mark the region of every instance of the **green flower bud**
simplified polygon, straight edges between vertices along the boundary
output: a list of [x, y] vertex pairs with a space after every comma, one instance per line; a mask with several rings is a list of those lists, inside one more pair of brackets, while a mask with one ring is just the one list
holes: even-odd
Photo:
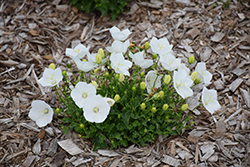
[[123, 82], [124, 80], [124, 74], [120, 73], [119, 77], [118, 81], [119, 79], [119, 82]]
[[66, 71], [62, 71], [63, 78], [64, 77], [68, 76], [67, 75], [67, 72]]
[[166, 85], [170, 83], [169, 82], [171, 81], [171, 76], [170, 75], [166, 75], [164, 79], [164, 82]]
[[59, 114], [60, 113], [60, 109], [58, 108], [56, 108], [55, 111], [56, 114]]
[[191, 64], [195, 62], [196, 61], [194, 56], [192, 56], [188, 58], [189, 65], [190, 64]]
[[195, 81], [198, 75], [198, 72], [196, 71], [194, 71], [191, 75], [192, 80]]
[[141, 108], [143, 111], [146, 107], [145, 103], [141, 103], [140, 108], [141, 106]]
[[144, 46], [145, 51], [146, 50], [150, 47], [149, 42], [146, 42]]
[[181, 110], [184, 111], [188, 109], [188, 104], [184, 104], [181, 106]]
[[141, 72], [140, 75], [140, 77], [143, 77], [144, 76], [144, 72]]
[[199, 78], [198, 78], [193, 82], [196, 84], [197, 84], [201, 83], [201, 79]]
[[143, 90], [145, 90], [146, 86], [146, 83], [145, 82], [141, 82], [140, 84], [140, 88]]
[[115, 74], [115, 78], [117, 81], [120, 77], [120, 75], [119, 74]]
[[101, 47], [98, 51], [98, 53], [101, 57], [103, 59], [105, 57], [104, 52], [102, 48]]
[[156, 59], [157, 58], [157, 54], [153, 54], [152, 57], [152, 59]]
[[165, 112], [168, 108], [169, 107], [168, 104], [164, 104], [162, 108]]
[[117, 93], [114, 98], [115, 103], [116, 102], [119, 101], [120, 97]]
[[95, 58], [97, 64], [100, 64], [102, 61], [102, 56], [99, 54], [97, 54]]
[[91, 83], [94, 87], [95, 85], [96, 90], [98, 87], [98, 83], [97, 85], [96, 81], [91, 81]]
[[164, 97], [164, 93], [165, 92], [161, 91], [159, 93], [159, 98], [163, 98]]
[[84, 128], [84, 124], [82, 123], [78, 126], [82, 129]]
[[56, 64], [52, 63], [49, 65], [49, 69], [51, 69], [55, 70], [55, 65]]
[[94, 69], [94, 74], [96, 74], [98, 70], [98, 68]]
[[132, 91], [136, 91], [136, 87], [133, 86], [132, 89]]
[[106, 72], [105, 75], [107, 78], [109, 76], [109, 72]]
[[147, 129], [145, 127], [144, 132], [145, 133], [147, 133]]
[[121, 117], [121, 115], [119, 113], [117, 117], [118, 117], [119, 120]]
[[151, 112], [154, 113], [158, 110], [154, 107], [152, 107]]

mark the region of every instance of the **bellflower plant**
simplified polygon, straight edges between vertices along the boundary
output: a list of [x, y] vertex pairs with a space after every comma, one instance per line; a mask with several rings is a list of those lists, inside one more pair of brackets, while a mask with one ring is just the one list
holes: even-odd
[[[66, 134], [69, 130], [76, 131], [80, 137], [91, 139], [94, 145], [93, 150], [106, 147], [115, 148], [122, 146], [126, 147], [130, 144], [135, 143], [142, 145], [154, 142], [156, 137], [160, 135], [170, 136], [180, 134], [182, 129], [187, 127], [191, 128], [192, 123], [190, 113], [186, 100], [193, 95], [192, 87], [197, 84], [196, 80], [202, 80], [202, 82], [207, 83], [211, 81], [211, 74], [206, 70], [205, 63], [201, 62], [197, 64], [198, 67], [190, 75], [190, 69], [182, 63], [180, 58], [175, 57], [172, 46], [166, 38], [158, 39], [154, 37], [148, 42], [141, 46], [127, 39], [131, 33], [128, 29], [120, 31], [116, 26], [110, 29], [111, 36], [115, 39], [111, 45], [105, 49], [99, 48], [98, 53], [90, 53], [88, 48], [80, 44], [73, 49], [67, 48], [65, 54], [73, 60], [76, 64], [67, 64], [70, 72], [62, 71], [58, 68], [55, 68], [55, 64], [51, 64], [49, 69], [46, 68], [39, 82], [44, 86], [54, 86], [55, 91], [60, 104], [58, 108], [54, 109], [60, 126]], [[38, 101], [33, 101], [29, 115], [31, 119], [35, 121], [39, 127], [46, 126], [52, 119], [53, 111], [49, 105], [44, 102]], [[217, 94], [215, 90], [208, 90], [205, 86], [202, 92], [202, 104], [209, 112], [213, 113], [220, 108], [217, 98]], [[194, 56], [191, 56], [188, 61], [190, 65], [195, 62]]]

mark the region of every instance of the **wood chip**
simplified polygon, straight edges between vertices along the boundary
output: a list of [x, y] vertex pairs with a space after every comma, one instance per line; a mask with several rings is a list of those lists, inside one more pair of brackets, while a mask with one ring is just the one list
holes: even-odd
[[213, 35], [210, 39], [215, 42], [220, 42], [225, 35], [225, 34], [220, 32], [216, 32], [214, 35], [214, 37]]
[[172, 166], [178, 167], [180, 164], [180, 160], [178, 159], [173, 158], [167, 155], [163, 155], [163, 157], [162, 162]]
[[80, 158], [75, 161], [71, 163], [75, 166], [78, 166], [85, 163], [89, 162], [93, 159], [89, 158], [89, 159]]
[[250, 97], [249, 92], [248, 92], [244, 89], [240, 88], [240, 91], [244, 100], [246, 105], [247, 105], [248, 108], [250, 108]]
[[54, 139], [50, 142], [50, 143], [47, 153], [48, 156], [54, 156], [54, 155], [57, 151], [58, 143], [57, 145], [58, 139], [56, 138]]
[[36, 156], [32, 155], [28, 156], [25, 160], [22, 165], [24, 167], [30, 167], [34, 160], [35, 160]]
[[240, 85], [243, 81], [243, 79], [239, 78], [234, 81], [229, 85], [229, 89], [233, 92], [235, 92], [235, 91]]
[[105, 156], [112, 157], [116, 156], [120, 156], [121, 155], [112, 150], [105, 150], [99, 149], [97, 152], [102, 155]]
[[63, 149], [71, 155], [76, 155], [81, 153], [82, 152], [84, 151], [82, 150], [70, 139], [68, 139], [61, 141], [57, 142]]
[[200, 30], [196, 27], [195, 27], [191, 29], [185, 34], [190, 38], [193, 39], [198, 35], [200, 34]]
[[39, 137], [37, 141], [35, 144], [32, 149], [33, 153], [39, 155], [41, 152], [41, 141]]
[[131, 145], [129, 148], [125, 149], [125, 152], [129, 154], [133, 154], [136, 153], [144, 151], [138, 148], [134, 146], [136, 145]]
[[200, 53], [200, 57], [201, 61], [205, 62], [206, 61], [209, 59], [212, 53], [212, 49], [209, 47], [202, 47], [202, 52]]

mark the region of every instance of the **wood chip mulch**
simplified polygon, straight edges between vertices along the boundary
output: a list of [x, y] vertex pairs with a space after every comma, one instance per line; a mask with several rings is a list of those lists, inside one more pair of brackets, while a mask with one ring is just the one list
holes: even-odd
[[[114, 167], [118, 166], [155, 167], [181, 166], [202, 167], [210, 166], [221, 167], [245, 167], [250, 166], [250, 51], [250, 2], [246, 0], [231, 0], [228, 7], [220, 1], [214, 0], [176, 0], [134, 1], [129, 4], [130, 12], [121, 14], [116, 21], [111, 22], [109, 17], [101, 17], [97, 14], [86, 14], [69, 5], [67, 0], [21, 0], [17, 1], [13, 0], [6, 1], [1, 0], [0, 7], [0, 166], [30, 167], [37, 166], [41, 167], [102, 166]], [[55, 93], [38, 85], [37, 81], [41, 76], [44, 68], [52, 62], [61, 67], [72, 61], [69, 57], [65, 56], [65, 49], [73, 47], [80, 43], [90, 47], [90, 52], [95, 52], [101, 47], [110, 46], [112, 38], [109, 33], [109, 28], [115, 25], [121, 29], [128, 28], [134, 33], [130, 36], [130, 40], [142, 45], [153, 37], [167, 37], [171, 44], [174, 44], [174, 51], [176, 56], [187, 62], [187, 58], [194, 54], [196, 60], [206, 62], [207, 68], [213, 75], [212, 84], [208, 87], [218, 90], [218, 98], [222, 108], [214, 114], [215, 123], [209, 112], [202, 108], [195, 109], [190, 105], [190, 110], [193, 110], [193, 129], [185, 129], [180, 136], [164, 137], [160, 136], [153, 145], [148, 145], [144, 147], [137, 145], [133, 145], [127, 148], [121, 148], [114, 150], [99, 150], [93, 153], [91, 141], [80, 138], [75, 132], [63, 134], [55, 118], [46, 128], [38, 128], [34, 122], [28, 118], [28, 114], [32, 100], [39, 99], [46, 101], [53, 107], [58, 107], [58, 103], [55, 97]], [[193, 98], [195, 104], [201, 103]], [[197, 94], [197, 98], [201, 95]], [[73, 148], [73, 152], [69, 148]]]

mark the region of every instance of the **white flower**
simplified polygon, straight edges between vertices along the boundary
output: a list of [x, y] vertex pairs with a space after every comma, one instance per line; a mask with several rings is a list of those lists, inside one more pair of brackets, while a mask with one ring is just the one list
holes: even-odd
[[89, 51], [89, 47], [87, 48], [82, 44], [78, 44], [74, 49], [68, 48], [66, 48], [66, 55], [72, 58], [73, 59], [78, 55], [84, 55]]
[[126, 29], [121, 31], [115, 26], [114, 26], [109, 30], [111, 34], [111, 36], [114, 37], [112, 38], [116, 40], [123, 41], [127, 39], [127, 37], [132, 33], [128, 30], [130, 29]]
[[39, 127], [43, 127], [45, 126], [52, 121], [53, 114], [53, 110], [48, 104], [43, 101], [39, 100], [34, 100], [33, 102], [32, 100], [31, 108], [28, 115], [32, 120], [36, 122], [36, 123]]
[[190, 76], [189, 77], [184, 69], [180, 69], [179, 71], [174, 71], [173, 79], [174, 85], [174, 87], [178, 94], [183, 98], [185, 98], [193, 95], [193, 92], [191, 88], [190, 87], [192, 86], [193, 82]]
[[201, 83], [202, 81], [206, 86], [212, 83], [210, 81], [212, 78], [212, 74], [208, 71], [206, 69], [206, 64], [203, 62], [199, 62], [196, 66], [195, 71], [199, 72], [198, 73], [198, 77], [196, 77], [201, 79]]
[[104, 121], [109, 113], [110, 109], [110, 105], [106, 102], [106, 100], [99, 95], [98, 95], [87, 99], [83, 106], [84, 116], [87, 121], [92, 122], [100, 123]]
[[105, 101], [110, 105], [111, 108], [114, 104], [116, 102], [112, 99], [107, 97], [104, 97]]
[[[89, 52], [85, 52], [81, 54], [80, 54], [73, 58], [73, 59], [75, 62], [77, 66], [77, 68], [85, 72], [87, 72], [93, 69], [94, 69], [95, 65], [96, 66], [98, 65], [96, 64], [91, 60], [93, 59], [90, 59], [90, 55]], [[80, 60], [86, 56], [86, 54], [89, 61], [85, 60], [87, 59], [82, 60]]]
[[168, 38], [162, 38], [158, 40], [157, 38], [153, 37], [150, 42], [150, 45], [153, 52], [158, 54], [160, 55], [165, 54], [172, 51], [172, 49], [173, 45], [170, 45], [167, 39]]
[[167, 53], [160, 55], [160, 60], [159, 60], [164, 68], [167, 70], [172, 71], [178, 68], [181, 62], [181, 59], [174, 58], [176, 57], [173, 55], [172, 54], [170, 51], [169, 53]]
[[129, 56], [133, 59], [134, 63], [142, 68], [144, 68], [144, 69], [149, 67], [153, 64], [153, 60], [149, 60], [145, 59], [144, 58], [143, 56], [144, 52], [138, 52], [134, 54], [131, 52], [129, 52]]
[[213, 89], [211, 90], [209, 90], [205, 87], [204, 86], [202, 93], [202, 102], [204, 107], [212, 114], [217, 110], [219, 110], [221, 107], [218, 101], [217, 100], [217, 91]]
[[187, 75], [191, 74], [190, 73], [190, 69], [188, 68], [187, 67], [184, 63], [181, 63], [178, 68], [178, 70], [183, 69], [186, 71]]
[[110, 57], [111, 65], [111, 66], [115, 71], [117, 73], [121, 73], [128, 76], [130, 75], [128, 71], [129, 67], [130, 69], [132, 65], [132, 62], [129, 61], [124, 59], [123, 55], [121, 54], [123, 53], [112, 53]]
[[122, 41], [115, 40], [112, 44], [112, 46], [110, 47], [106, 47], [107, 50], [112, 53], [114, 52], [115, 53], [124, 53], [126, 52], [128, 47], [129, 47], [130, 43], [128, 40], [124, 42], [120, 42]]
[[60, 68], [56, 68], [55, 70], [47, 68], [44, 69], [46, 70], [44, 70], [42, 78], [41, 77], [38, 81], [41, 85], [45, 87], [46, 86], [52, 87], [58, 84], [63, 78], [62, 72]]
[[145, 78], [145, 82], [147, 90], [148, 93], [152, 93], [152, 89], [153, 87], [155, 88], [159, 88], [161, 85], [161, 80], [162, 76], [157, 75], [157, 72], [156, 72], [152, 70], [148, 72]]
[[74, 101], [79, 108], [82, 108], [86, 100], [91, 97], [96, 95], [96, 90], [95, 86], [91, 84], [87, 84], [86, 82], [78, 82], [75, 87], [71, 92], [71, 96]]

